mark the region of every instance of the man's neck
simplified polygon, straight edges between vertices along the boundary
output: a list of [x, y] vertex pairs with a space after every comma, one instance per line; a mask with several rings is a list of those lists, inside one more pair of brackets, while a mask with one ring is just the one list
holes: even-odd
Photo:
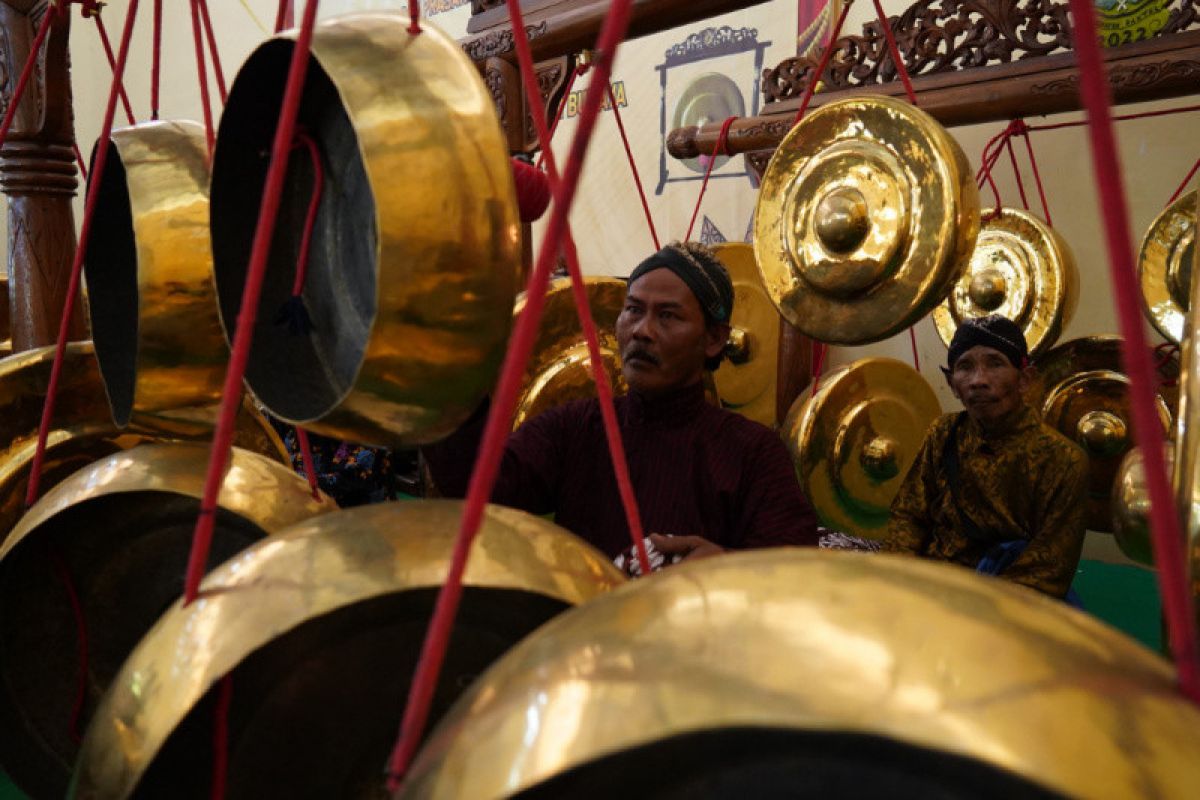
[[1020, 422], [1027, 408], [1026, 404], [1020, 402], [1010, 411], [997, 419], [987, 420], [972, 418], [976, 424], [985, 436], [990, 438], [1004, 435], [1015, 429]]

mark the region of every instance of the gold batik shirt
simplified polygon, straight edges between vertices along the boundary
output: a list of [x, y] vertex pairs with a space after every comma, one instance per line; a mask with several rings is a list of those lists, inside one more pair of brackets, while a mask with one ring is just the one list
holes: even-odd
[[[946, 414], [934, 422], [893, 503], [884, 551], [913, 553], [974, 568], [985, 554], [998, 543], [1023, 538], [1030, 544], [1004, 572], [1002, 577], [1059, 597], [1065, 596], [1076, 571], [1084, 537], [1088, 471], [1086, 454], [1075, 444], [1041, 421], [1033, 409], [1024, 405], [995, 433], [987, 434], [967, 416], [957, 429], [959, 483], [952, 494], [945, 466], [946, 443], [958, 414]], [[974, 523], [973, 536], [957, 504]]]

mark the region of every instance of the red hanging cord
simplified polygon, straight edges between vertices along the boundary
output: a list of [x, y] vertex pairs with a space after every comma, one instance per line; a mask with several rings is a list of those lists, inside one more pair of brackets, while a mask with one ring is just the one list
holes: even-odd
[[277, 10], [274, 28], [274, 33], [278, 33], [283, 30], [294, 26], [294, 0], [279, 0]]
[[303, 299], [303, 294], [310, 257], [311, 243], [324, 189], [324, 170], [318, 146], [312, 138], [298, 129], [292, 148], [304, 147], [309, 157], [313, 172], [312, 191], [301, 234], [291, 294], [281, 307], [275, 319], [275, 324], [286, 324], [293, 335], [306, 335], [312, 330], [312, 323]]
[[315, 462], [312, 455], [311, 445], [306, 430], [298, 426], [294, 426], [298, 445], [305, 471], [305, 476], [309, 485], [312, 497], [316, 500], [321, 501]]
[[[462, 581], [468, 555], [496, 479], [516, 399], [541, 318], [548, 279], [567, 228], [567, 218], [603, 98], [601, 92], [587, 92], [560, 183], [554, 187], [554, 200], [541, 247], [527, 286], [526, 305], [512, 334], [464, 505], [462, 521], [446, 580], [439, 595], [409, 692], [398, 740], [388, 764], [388, 789], [394, 792], [406, 771], [423, 732], [462, 590]], [[631, 14], [632, 0], [614, 0], [606, 17], [597, 44], [592, 78], [602, 86], [610, 80], [612, 59], [627, 30]], [[519, 40], [525, 27], [513, 25]], [[517, 4], [509, 3], [510, 15]]]
[[[116, 64], [108, 35], [100, 12], [101, 4], [95, 0], [85, 0], [82, 5], [81, 12], [82, 16], [94, 18], [100, 40], [107, 59], [115, 76]], [[119, 95], [130, 127], [135, 124], [135, 119], [131, 105], [122, 83], [118, 81]]]
[[912, 355], [914, 369], [918, 372], [920, 371], [920, 361], [917, 343], [915, 333], [915, 322], [909, 329], [910, 340]]
[[[1125, 121], [1171, 115], [1190, 112], [1200, 110], [1200, 104], [1153, 111], [1111, 116], [1113, 121]], [[1074, 121], [1028, 126], [1030, 131], [1044, 131], [1083, 126], [1088, 124], [1088, 119]]]
[[1029, 206], [1021, 174], [1012, 145], [1012, 135], [1005, 137], [1004, 148], [1008, 154], [1020, 197], [1024, 210], [1029, 211]]
[[718, 154], [729, 155], [727, 144], [727, 139], [730, 128], [736, 117], [728, 117], [723, 123], [706, 167], [704, 176], [684, 239], [686, 241], [691, 239], [694, 227]]
[[420, 25], [420, 4], [419, 0], [409, 0], [408, 4], [410, 17], [410, 24], [407, 30], [411, 35], [418, 35], [422, 32]]
[[228, 720], [232, 697], [232, 674], [226, 674], [218, 683], [216, 701], [213, 712], [213, 734], [212, 738], [213, 754], [212, 781], [210, 796], [212, 800], [224, 800], [228, 765]]
[[801, 120], [806, 112], [816, 88], [827, 68], [835, 49], [842, 28], [849, 11], [853, 4], [853, 0], [847, 0], [836, 22], [829, 39], [824, 48], [818, 66], [809, 76], [797, 111], [793, 121], [793, 126]]
[[241, 393], [273, 234], [305, 80], [318, 0], [308, 0], [293, 51], [264, 187], [232, 348], [226, 375], [201, 506], [188, 563], [185, 587], [185, 605], [196, 599], [211, 545], [218, 497], [229, 458]]
[[[662, 248], [657, 234], [656, 229], [631, 148], [620, 114], [619, 108], [610, 82], [605, 87], [624, 148], [633, 178], [645, 216], [650, 234], [656, 250]], [[544, 109], [542, 114], [544, 122]], [[536, 111], [531, 112], [536, 115]]]
[[159, 120], [159, 113], [161, 63], [162, 21], [162, 0], [154, 0], [153, 14], [151, 85], [151, 120]]
[[72, 142], [72, 147], [81, 176], [86, 181], [87, 179], [88, 172], [77, 143]]
[[126, 64], [139, 0], [130, 0], [112, 82], [93, 163], [92, 180], [87, 187], [84, 213], [60, 322], [54, 360], [51, 370], [38, 433], [38, 439], [31, 466], [25, 501], [26, 507], [32, 506], [39, 497], [40, 482], [49, 430], [52, 421], [65, 350], [69, 337], [70, 325], [80, 287], [83, 260], [86, 253], [103, 175], [108, 155], [119, 88]]
[[1200, 167], [1200, 158], [1193, 165], [1183, 180], [1171, 196], [1167, 203], [1168, 206], [1174, 202], [1180, 197], [1195, 174]]
[[200, 92], [206, 136], [208, 156], [211, 161], [215, 144], [214, 122], [209, 98], [208, 77], [200, 26], [198, 0], [190, 0], [193, 34]]
[[1047, 225], [1052, 228], [1053, 225], [1044, 189], [1031, 140], [1028, 127], [1024, 124], [1023, 120], [1018, 120], [1021, 124], [1021, 128], [1020, 133], [1024, 139], [1043, 213]]
[[1124, 343], [1123, 360], [1128, 376], [1135, 441], [1143, 454], [1145, 474], [1151, 502], [1150, 513], [1152, 540], [1169, 639], [1182, 692], [1194, 702], [1200, 702], [1200, 652], [1197, 648], [1195, 618], [1185, 562], [1184, 539], [1163, 456], [1161, 425], [1155, 405], [1155, 380], [1139, 302], [1140, 294], [1133, 257], [1134, 248], [1129, 226], [1128, 211], [1110, 111], [1109, 84], [1098, 44], [1092, 0], [1070, 0], [1070, 11], [1074, 22], [1073, 41], [1080, 73], [1080, 93], [1087, 111], [1095, 178], [1103, 216], [1115, 302]]
[[61, 0], [48, 6], [34, 38], [31, 43], [29, 53], [17, 81], [0, 126], [0, 148], [5, 143], [14, 118], [31, 75], [40, 55], [41, 49], [49, 32], [50, 27], [60, 10], [58, 5]]
[[889, 51], [896, 69], [905, 89], [909, 101], [912, 105], [917, 106], [917, 100], [905, 62], [899, 51], [890, 20], [886, 15], [881, 4], [881, 0], [873, 0], [879, 22], [888, 45]]
[[85, 617], [77, 591], [69, 570], [60, 554], [54, 550], [49, 550], [49, 557], [53, 568], [67, 595], [76, 627], [78, 668], [77, 673], [76, 694], [69, 722], [68, 732], [72, 740], [77, 744], [81, 741], [80, 724], [87, 693], [89, 662], [89, 644]]
[[227, 90], [213, 28], [206, 0], [198, 0], [199, 11], [213, 65], [213, 70], [216, 80], [222, 105], [227, 102]]
[[826, 357], [829, 347], [827, 344], [813, 339], [814, 354], [813, 383], [812, 395], [815, 395], [820, 386]]
[[563, 117], [568, 101], [577, 78], [586, 73], [589, 67], [588, 63], [580, 63], [575, 67], [570, 76], [565, 90], [562, 96], [562, 100], [558, 105], [553, 124], [549, 127], [548, 138], [545, 142], [538, 141], [541, 149], [536, 165], [540, 168], [544, 161], [559, 123]]
[[[563, 251], [568, 273], [571, 277], [576, 310], [589, 348], [591, 367], [600, 405], [604, 427], [620, 496], [633, 543], [645, 576], [651, 574], [640, 515], [629, 475], [623, 444], [616, 418], [608, 376], [604, 372], [590, 307], [583, 286], [582, 273], [568, 220], [565, 226]], [[529, 97], [540, 97], [531, 49], [527, 36], [515, 36], [514, 45], [524, 90]], [[531, 107], [530, 113], [539, 141], [549, 142], [554, 134], [547, 126], [544, 107], [534, 102]], [[556, 192], [560, 181], [555, 155], [548, 146], [543, 148], [551, 192]], [[523, 13], [518, 2], [507, 5], [512, 29], [524, 31]], [[588, 70], [589, 64], [577, 65], [576, 72], [581, 75]]]

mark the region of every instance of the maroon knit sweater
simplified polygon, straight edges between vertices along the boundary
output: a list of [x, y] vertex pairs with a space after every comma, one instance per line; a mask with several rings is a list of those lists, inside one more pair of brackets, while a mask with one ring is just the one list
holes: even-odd
[[[800, 489], [787, 450], [776, 434], [766, 427], [706, 402], [702, 385], [698, 383], [662, 397], [647, 398], [633, 392], [616, 400], [616, 411], [645, 533], [701, 536], [726, 548], [736, 549], [785, 545], [817, 545], [817, 518]], [[582, 399], [548, 411], [522, 425], [508, 440], [492, 501], [538, 514], [553, 513], [558, 524], [577, 534], [613, 558], [631, 542], [608, 451], [598, 401]], [[482, 430], [484, 415], [479, 414], [448, 440], [424, 451], [436, 484], [445, 497], [463, 496]]]

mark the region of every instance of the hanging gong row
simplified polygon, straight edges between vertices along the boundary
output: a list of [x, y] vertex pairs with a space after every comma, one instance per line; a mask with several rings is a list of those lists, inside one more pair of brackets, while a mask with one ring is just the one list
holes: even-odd
[[[295, 33], [275, 35], [250, 54], [231, 88], [210, 167], [200, 125], [158, 121], [115, 132], [86, 266], [93, 343], [70, 345], [38, 504], [21, 514], [52, 349], [0, 360], [0, 406], [11, 437], [0, 466], [0, 763], [30, 795], [110, 798], [210, 795], [214, 715], [224, 707], [227, 797], [370, 795], [377, 788], [437, 589], [446, 577], [461, 505], [432, 499], [340, 511], [293, 472], [279, 438], [258, 408], [318, 433], [387, 447], [431, 443], [457, 428], [492, 387], [516, 313], [521, 236], [506, 149], [486, 86], [456, 43], [429, 25], [415, 38], [400, 15], [368, 13], [323, 21], [315, 31], [298, 124], [315, 147], [293, 150], [253, 340], [235, 452], [221, 491], [210, 571], [196, 604], [178, 602], [208, 447], [240, 300]], [[1127, 743], [1154, 735], [1119, 724], [1088, 726], [1086, 746], [1107, 769], [1047, 763], [1025, 722], [1064, 718], [1037, 688], [1040, 667], [1070, 661], [1082, 686], [1129, 682], [1128, 702], [1156, 726], [1196, 727], [1188, 709], [1155, 701], [1169, 693], [1169, 671], [1098, 624], [1084, 646], [1055, 608], [929, 564], [832, 560], [822, 553], [722, 557], [629, 586], [603, 555], [547, 520], [492, 506], [471, 552], [463, 603], [434, 703], [435, 720], [469, 689], [404, 788], [409, 797], [477, 797], [611, 785], [614, 754], [656, 763], [690, 750], [721, 766], [755, 725], [761, 752], [802, 752], [813, 727], [888, 737], [913, 752], [941, 749], [1058, 791], [1186, 782], [1199, 762], [1180, 736], [1158, 750], [1172, 768], [1153, 780], [1128, 767]], [[1031, 401], [1092, 454], [1097, 526], [1106, 525], [1107, 493], [1129, 444], [1126, 384], [1114, 338], [1055, 343], [1073, 313], [1078, 280], [1068, 247], [1030, 214], [1005, 208], [981, 221], [977, 191], [961, 148], [931, 117], [896, 99], [868, 97], [829, 104], [809, 115], [780, 146], [763, 180], [753, 244], [720, 247], [737, 295], [727, 360], [712, 378], [713, 400], [774, 425], [776, 372], [783, 345], [780, 322], [833, 345], [880, 341], [931, 313], [944, 340], [961, 318], [998, 311], [1020, 322], [1044, 375]], [[891, 499], [939, 405], [928, 383], [902, 362], [869, 358], [831, 372], [796, 401], [783, 426], [801, 481], [828, 526], [878, 536]], [[855, 710], [874, 680], [883, 692], [900, 670], [932, 670], [891, 614], [905, 606], [922, 628], [945, 615], [945, 600], [990, 604], [1058, 632], [1035, 641], [1011, 630], [1011, 684], [997, 722], [965, 744], [938, 713], [918, 720], [910, 708]], [[591, 390], [586, 355], [567, 283], [554, 284], [513, 423]], [[1154, 324], [1180, 338], [1190, 276], [1188, 208], [1157, 221], [1142, 250], [1143, 288]], [[994, 628], [981, 620], [945, 618], [961, 645], [961, 686], [931, 706], [949, 708], [995, 677]], [[597, 325], [610, 333], [624, 293], [622, 280], [590, 277], [586, 286]], [[710, 656], [681, 695], [676, 668], [714, 639], [748, 643], [736, 664]], [[875, 673], [830, 644], [867, 635], [881, 647]], [[746, 627], [732, 609], [786, 601], [787, 610]], [[600, 341], [607, 369], [621, 391], [618, 348], [607, 332]], [[851, 582], [869, 587], [829, 613], [828, 600]], [[1096, 717], [1111, 699], [1087, 693], [1076, 712]], [[679, 609], [668, 641], [653, 621], [662, 607]], [[830, 685], [826, 676], [858, 669], [866, 683]], [[301, 300], [307, 330], [280, 324]], [[1163, 390], [1164, 431], [1170, 426], [1176, 399]], [[811, 678], [765, 668], [803, 663]], [[820, 610], [825, 626], [800, 625]]]

